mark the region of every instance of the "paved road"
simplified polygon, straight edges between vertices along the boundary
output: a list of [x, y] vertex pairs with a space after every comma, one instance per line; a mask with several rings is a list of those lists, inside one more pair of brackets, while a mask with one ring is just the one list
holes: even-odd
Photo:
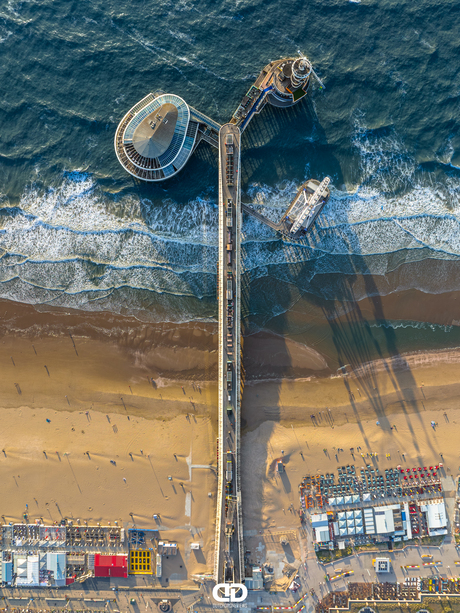
[[[52, 609], [64, 609], [72, 611], [120, 611], [120, 613], [139, 613], [139, 611], [158, 611], [158, 602], [165, 598], [170, 601], [176, 613], [185, 613], [190, 605], [200, 602], [201, 592], [192, 590], [169, 590], [138, 586], [126, 589], [121, 586], [126, 580], [101, 580], [88, 581], [83, 584], [58, 589], [36, 588], [32, 589], [24, 588], [4, 588], [0, 590], [2, 596], [10, 608], [14, 607], [23, 608], [27, 607], [35, 610]], [[116, 591], [113, 590], [118, 584], [121, 588]]]

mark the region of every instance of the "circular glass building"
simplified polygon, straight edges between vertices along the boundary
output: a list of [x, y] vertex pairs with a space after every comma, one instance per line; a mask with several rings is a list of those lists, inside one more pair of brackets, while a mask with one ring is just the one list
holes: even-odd
[[178, 96], [170, 94], [149, 94], [128, 111], [119, 124], [115, 136], [115, 150], [119, 161], [126, 171], [137, 178], [146, 181], [161, 181], [175, 175], [184, 166], [193, 150], [196, 142], [198, 123], [190, 120], [190, 109], [183, 99]]

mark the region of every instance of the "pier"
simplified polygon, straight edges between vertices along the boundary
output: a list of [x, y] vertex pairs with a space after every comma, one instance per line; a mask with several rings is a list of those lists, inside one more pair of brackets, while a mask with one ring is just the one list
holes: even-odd
[[181, 97], [161, 92], [148, 95], [128, 111], [118, 126], [115, 136], [115, 151], [122, 166], [135, 177], [147, 181], [162, 181], [178, 173], [202, 140], [218, 149], [219, 196], [218, 267], [218, 424], [217, 452], [218, 478], [214, 567], [213, 577], [216, 583], [244, 583], [245, 573], [240, 465], [240, 435], [242, 386], [241, 377], [241, 246], [242, 210], [251, 215], [274, 230], [294, 240], [302, 237], [310, 227], [329, 196], [328, 176], [321, 183], [311, 178], [300, 187], [295, 197], [278, 223], [271, 221], [248, 205], [241, 203], [241, 135], [255, 115], [259, 113], [267, 103], [284, 109], [298, 103], [307, 94], [312, 74], [320, 82], [307, 58], [301, 56], [296, 58], [286, 58], [272, 62], [263, 69], [241, 101], [229, 122], [222, 126], [201, 112], [187, 105]]
[[[218, 149], [220, 124], [196, 109], [190, 106], [179, 96], [157, 91], [148, 94], [128, 111], [118, 125], [114, 140], [115, 152], [120, 163], [127, 172], [138, 179], [150, 182], [163, 181], [177, 174], [185, 165], [193, 152], [202, 140]], [[271, 62], [262, 70], [241, 101], [229, 122], [238, 127], [241, 134], [247, 127], [251, 119], [263, 109], [267, 102], [273, 106], [287, 108], [300, 102], [307, 93], [312, 75], [323, 85], [315, 73], [309, 60], [302, 55], [296, 58], [286, 58]]]
[[241, 270], [240, 249], [242, 215], [240, 203], [240, 169], [241, 149], [239, 128], [232, 124], [225, 124], [219, 131], [219, 218], [218, 307], [219, 332], [218, 353], [218, 493], [217, 501], [214, 576], [216, 583], [232, 582], [239, 583], [244, 580], [244, 559], [240, 465], [241, 344], [240, 337], [240, 309], [241, 295], [240, 274]]
[[242, 210], [275, 231], [295, 240], [301, 238], [306, 233], [313, 223], [324, 205], [327, 201], [330, 195], [328, 187], [330, 181], [330, 177], [325, 177], [322, 182], [312, 179], [307, 180], [299, 189], [282, 217], [278, 223], [274, 222], [255, 210], [249, 204], [242, 204]]
[[238, 126], [241, 132], [247, 127], [251, 119], [263, 109], [268, 101], [272, 106], [283, 107], [292, 106], [298, 102], [306, 95], [310, 82], [310, 77], [312, 73], [312, 66], [308, 59], [302, 56], [298, 58], [286, 58], [272, 62], [263, 69], [240, 103], [232, 117], [231, 122]]

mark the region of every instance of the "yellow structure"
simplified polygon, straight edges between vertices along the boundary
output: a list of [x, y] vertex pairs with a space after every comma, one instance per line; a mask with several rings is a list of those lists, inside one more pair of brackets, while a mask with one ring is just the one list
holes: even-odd
[[146, 574], [153, 574], [152, 566], [151, 561], [151, 550], [131, 550], [129, 554], [129, 574], [135, 575]]

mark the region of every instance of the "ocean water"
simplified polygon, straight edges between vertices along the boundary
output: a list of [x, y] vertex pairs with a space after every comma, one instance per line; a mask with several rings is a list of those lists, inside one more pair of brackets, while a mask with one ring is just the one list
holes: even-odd
[[[130, 313], [146, 321], [216, 320], [217, 153], [203, 142], [179, 176], [157, 185], [137, 185], [118, 163], [112, 146], [115, 128], [127, 109], [150, 91], [161, 89], [177, 94], [221, 123], [227, 121], [260, 69], [271, 60], [304, 52], [311, 60], [327, 89], [312, 86], [309, 100], [285, 111], [268, 107], [252, 121], [243, 138], [243, 199], [276, 220], [283, 212], [298, 187], [307, 177], [332, 177], [332, 195], [309, 236], [299, 243], [281, 238], [252, 218], [244, 217], [245, 321], [247, 333], [264, 328], [295, 335], [298, 331], [288, 316], [299, 299], [332, 300], [342, 307], [367, 295], [385, 295], [414, 287], [433, 295], [460, 288], [460, 39], [460, 8], [456, 0], [360, 0], [261, 1], [161, 0], [6, 1], [0, 5], [0, 81], [2, 85], [0, 112], [0, 297], [33, 304]], [[429, 322], [375, 321], [380, 334], [391, 328], [399, 350], [460, 345], [456, 326], [432, 327]]]

